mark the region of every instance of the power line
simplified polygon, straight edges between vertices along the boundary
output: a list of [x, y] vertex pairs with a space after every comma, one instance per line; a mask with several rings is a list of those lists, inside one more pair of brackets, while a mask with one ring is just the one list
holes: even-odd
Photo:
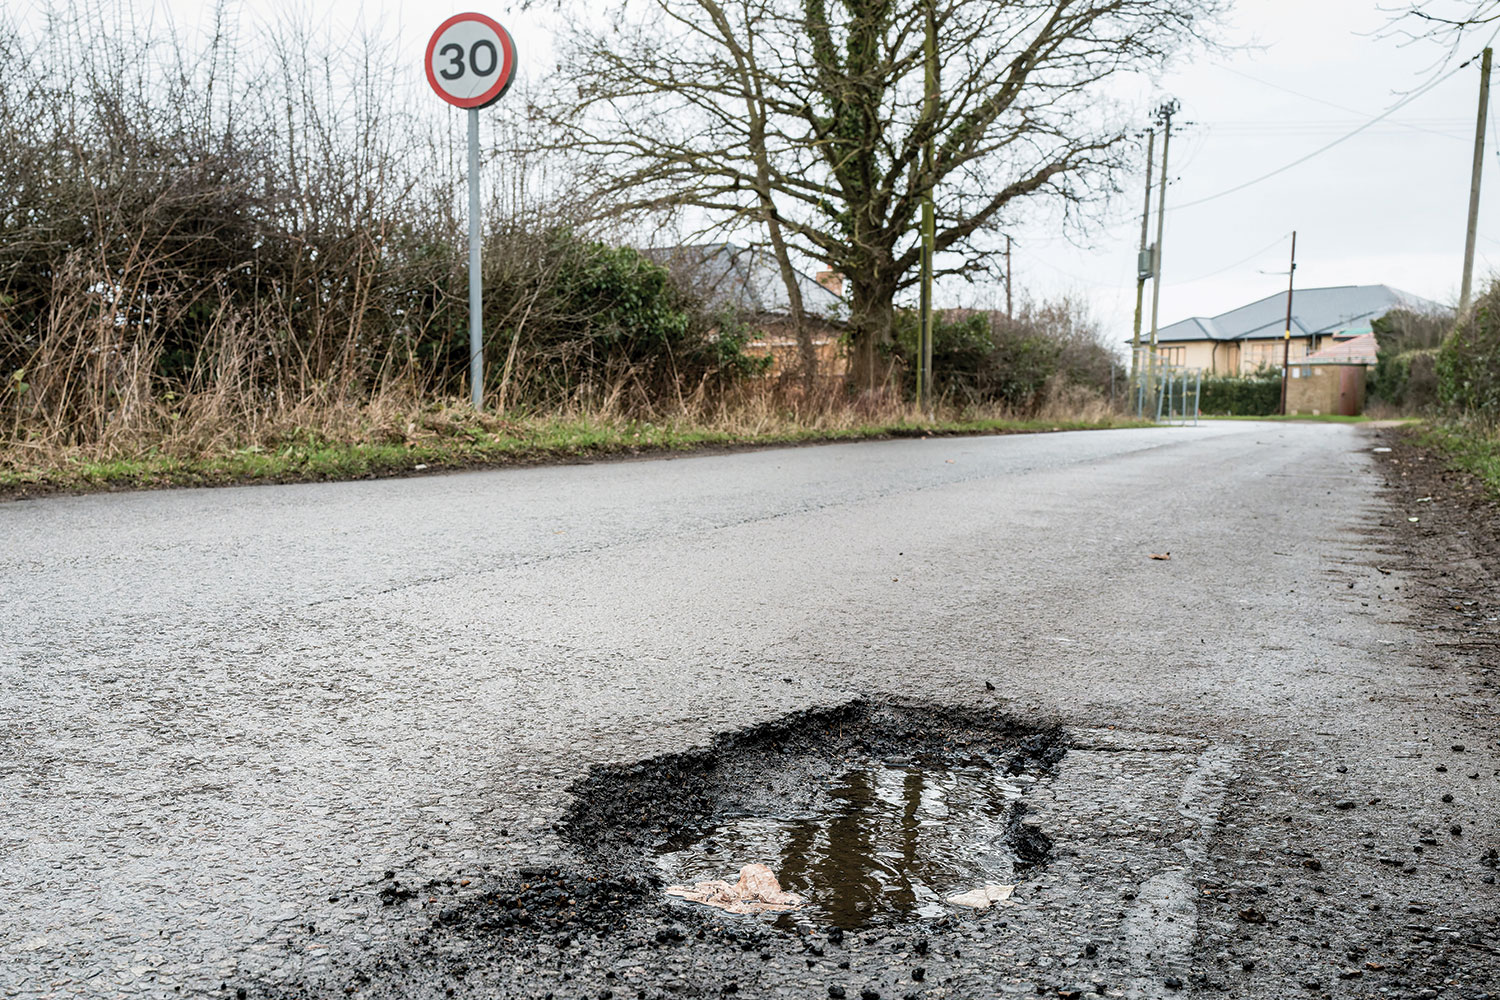
[[1494, 102], [1489, 105], [1490, 129], [1490, 140], [1496, 142], [1496, 147], [1495, 152], [1498, 160], [1500, 157], [1500, 131], [1496, 131], [1496, 112]]
[[[1294, 96], [1356, 115], [1360, 117], [1366, 117], [1368, 113], [1363, 111], [1281, 85], [1263, 79], [1229, 66], [1219, 66], [1222, 70], [1259, 84]], [[1443, 135], [1447, 133], [1438, 132], [1414, 123], [1392, 122], [1396, 126]]]
[[1185, 280], [1178, 283], [1184, 285], [1208, 279], [1238, 267], [1251, 261], [1277, 246], [1289, 237], [1290, 233], [1281, 235], [1275, 240], [1244, 258], [1217, 270]]
[[1265, 174], [1211, 195], [1174, 206], [1170, 211], [1178, 211], [1207, 203], [1240, 191], [1274, 177], [1303, 164], [1368, 129], [1428, 92], [1467, 67], [1468, 61], [1412, 93], [1382, 113], [1342, 136], [1295, 160]]
[[[1208, 127], [1211, 134], [1221, 137], [1315, 136], [1342, 133], [1355, 123], [1347, 120], [1325, 122], [1306, 120], [1293, 122], [1217, 122]], [[1467, 139], [1472, 128], [1472, 120], [1464, 122], [1453, 120], [1432, 120], [1436, 128], [1419, 127], [1418, 131], [1435, 136], [1454, 139]], [[1409, 122], [1390, 121], [1366, 130], [1375, 135], [1408, 135], [1413, 127]]]

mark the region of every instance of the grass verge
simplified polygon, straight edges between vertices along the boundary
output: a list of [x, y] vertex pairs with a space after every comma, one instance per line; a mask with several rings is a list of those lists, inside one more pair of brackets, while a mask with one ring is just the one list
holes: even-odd
[[1413, 429], [1414, 439], [1419, 445], [1436, 450], [1445, 455], [1453, 466], [1473, 474], [1481, 480], [1492, 497], [1500, 498], [1500, 431], [1486, 431], [1476, 427], [1449, 423], [1425, 423]]
[[911, 437], [1031, 433], [1153, 425], [1124, 417], [1087, 420], [1007, 419], [881, 419], [835, 427], [800, 427], [780, 421], [766, 428], [726, 428], [675, 421], [661, 423], [606, 417], [542, 417], [502, 420], [449, 410], [438, 421], [429, 421], [424, 434], [399, 440], [334, 440], [312, 432], [300, 432], [278, 442], [199, 455], [168, 454], [151, 447], [137, 454], [102, 457], [66, 453], [46, 461], [29, 461], [19, 448], [0, 456], [0, 500], [48, 494], [199, 486], [334, 481], [413, 475], [462, 469], [545, 464], [696, 451]]
[[1249, 416], [1245, 415], [1203, 415], [1200, 420], [1213, 420], [1296, 422], [1339, 423], [1355, 424], [1368, 422], [1375, 418], [1365, 415], [1350, 416], [1330, 414], [1312, 415], [1293, 414], [1285, 415]]

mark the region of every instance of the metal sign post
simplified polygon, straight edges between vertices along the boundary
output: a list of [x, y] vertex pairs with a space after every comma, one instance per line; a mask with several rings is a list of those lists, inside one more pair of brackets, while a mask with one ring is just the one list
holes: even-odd
[[479, 110], [499, 100], [512, 83], [517, 66], [514, 42], [504, 27], [484, 14], [462, 13], [445, 20], [432, 35], [426, 48], [425, 67], [429, 83], [442, 99], [457, 107], [467, 109], [468, 166], [469, 292], [470, 387], [473, 408], [482, 409], [484, 378], [483, 355], [480, 192], [479, 179]]
[[482, 313], [481, 230], [481, 214], [479, 172], [479, 110], [471, 107], [467, 112], [469, 197], [468, 203], [469, 251], [469, 335], [471, 402], [476, 411], [483, 410], [482, 393], [484, 379]]

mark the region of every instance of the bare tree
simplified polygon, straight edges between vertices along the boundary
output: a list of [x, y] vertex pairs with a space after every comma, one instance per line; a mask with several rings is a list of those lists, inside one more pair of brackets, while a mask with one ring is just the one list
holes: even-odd
[[1392, 33], [1410, 39], [1422, 38], [1437, 41], [1456, 48], [1468, 33], [1491, 24], [1500, 24], [1500, 0], [1416, 0], [1412, 3], [1384, 9], [1392, 14]]
[[[566, 41], [560, 74], [577, 85], [551, 116], [557, 143], [581, 151], [599, 172], [604, 204], [629, 212], [686, 210], [725, 230], [757, 228], [788, 272], [794, 254], [805, 255], [845, 274], [850, 294], [853, 383], [866, 389], [882, 382], [897, 295], [918, 280], [917, 222], [924, 197], [935, 196], [940, 274], [975, 274], [991, 267], [993, 239], [1027, 198], [1057, 198], [1073, 211], [1110, 193], [1113, 173], [1128, 161], [1128, 131], [1100, 85], [1114, 75], [1153, 68], [1194, 40], [1225, 0], [669, 0], [617, 0], [604, 22], [577, 20]], [[936, 20], [941, 83], [937, 101], [925, 101], [924, 40], [929, 11]], [[929, 140], [936, 147], [929, 166], [921, 154]]]

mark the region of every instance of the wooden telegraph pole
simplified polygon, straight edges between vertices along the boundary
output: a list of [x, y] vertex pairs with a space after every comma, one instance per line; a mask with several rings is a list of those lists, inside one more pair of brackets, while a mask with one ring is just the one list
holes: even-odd
[[[933, 288], [935, 245], [935, 208], [933, 196], [934, 139], [930, 133], [923, 147], [923, 175], [928, 186], [922, 202], [920, 328], [918, 354], [917, 400], [919, 408], [932, 406], [932, 368], [934, 327], [933, 306]], [[926, 90], [924, 113], [932, 129], [936, 128], [939, 79], [937, 56], [937, 33], [936, 0], [928, 0], [927, 8], [925, 50]]]
[[1284, 333], [1284, 350], [1280, 413], [1285, 416], [1288, 411], [1289, 350], [1291, 334], [1295, 269], [1296, 231], [1293, 231], [1292, 236], [1285, 328]]
[[1157, 238], [1153, 255], [1153, 289], [1148, 372], [1148, 386], [1154, 388], [1154, 373], [1156, 365], [1159, 304], [1161, 281], [1166, 191], [1168, 183], [1168, 159], [1172, 118], [1180, 106], [1176, 100], [1170, 100], [1161, 105], [1158, 114], [1163, 124], [1163, 152], [1158, 207]]
[[1138, 258], [1137, 297], [1134, 316], [1131, 367], [1131, 387], [1137, 383], [1142, 326], [1145, 281], [1154, 273], [1154, 260], [1148, 258], [1148, 246], [1152, 183], [1153, 179], [1155, 128], [1148, 130], [1148, 145], [1146, 167], [1145, 202], [1143, 211], [1139, 254]]
[[1006, 307], [1007, 323], [1013, 323], [1012, 274], [1012, 237], [1007, 233], [1006, 238], [1006, 248], [1005, 252], [1006, 270], [1005, 284], [1006, 288]]
[[1492, 60], [1492, 50], [1488, 47], [1483, 50], [1478, 110], [1471, 179], [1471, 186], [1467, 226], [1466, 244], [1461, 285], [1459, 312], [1460, 317], [1467, 311], [1471, 299], [1473, 263], [1474, 259], [1485, 140], [1486, 121]]

